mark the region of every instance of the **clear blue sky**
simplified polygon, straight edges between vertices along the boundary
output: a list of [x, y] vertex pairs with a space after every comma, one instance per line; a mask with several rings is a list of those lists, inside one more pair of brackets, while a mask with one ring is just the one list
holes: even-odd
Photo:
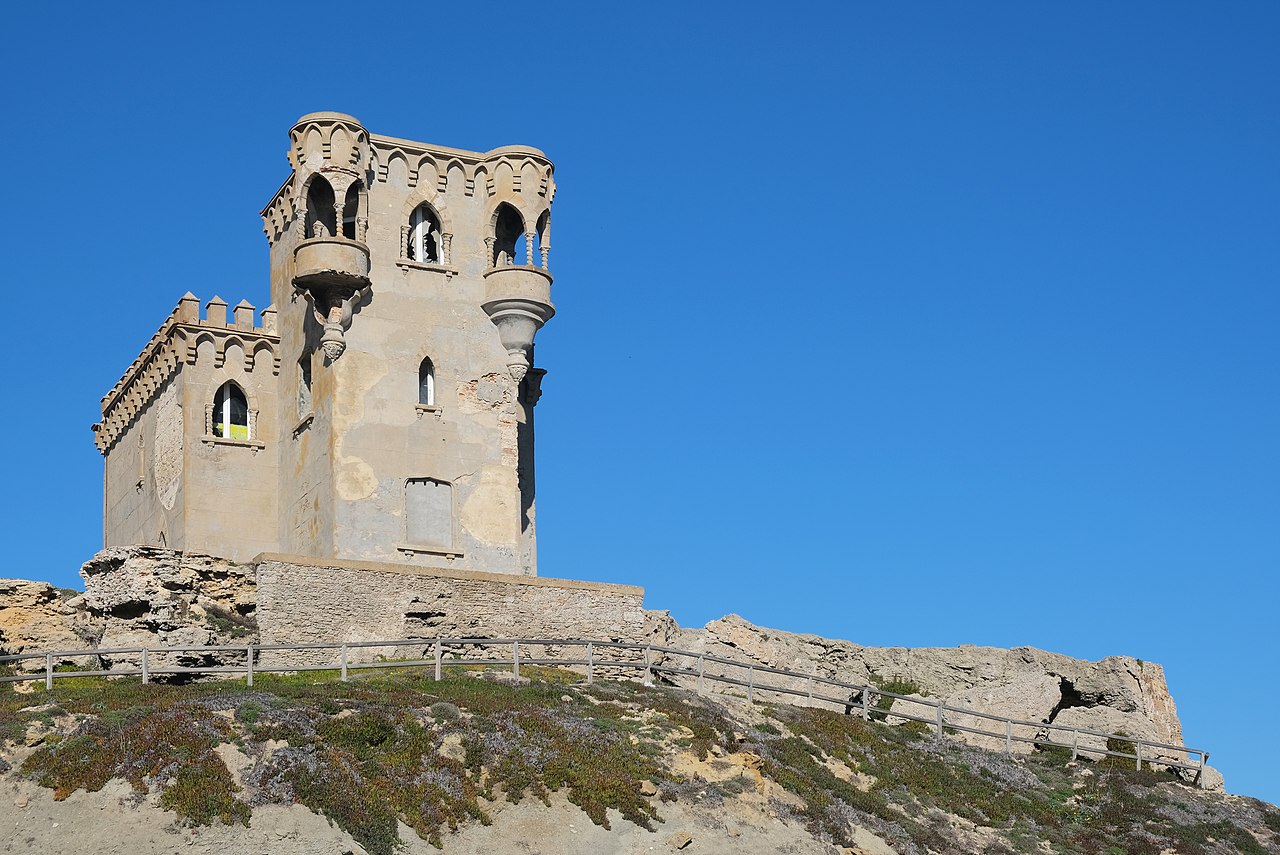
[[735, 611], [760, 624], [880, 645], [1031, 645], [1089, 659], [1123, 653], [1164, 663], [1190, 742], [1211, 749], [1232, 790], [1280, 802], [1280, 748], [1259, 742], [1280, 724], [1276, 658], [1280, 555], [1280, 101], [1280, 3], [635, 3], [533, 4], [17, 4], [6, 13], [3, 231], [5, 267], [0, 356], [10, 368], [3, 429], [8, 445], [4, 575], [78, 583], [77, 566], [100, 546], [101, 463], [88, 431], [98, 403], [183, 292], [267, 303], [267, 247], [257, 213], [286, 176], [287, 128], [309, 110], [345, 110], [376, 132], [480, 150], [517, 142], [543, 147], [557, 164], [555, 318], [539, 336], [539, 361], [550, 370], [539, 412], [540, 559], [543, 575], [637, 583], [687, 626]]

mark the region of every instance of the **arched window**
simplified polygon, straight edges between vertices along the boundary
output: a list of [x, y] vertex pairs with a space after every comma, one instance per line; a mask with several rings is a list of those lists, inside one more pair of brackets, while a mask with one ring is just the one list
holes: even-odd
[[539, 217], [537, 224], [537, 232], [539, 257], [536, 261], [532, 256], [528, 263], [532, 265], [540, 264], [544, 270], [548, 267], [548, 259], [550, 247], [549, 226], [549, 209]]
[[417, 207], [411, 215], [409, 240], [407, 250], [409, 259], [423, 263], [440, 263], [439, 251], [441, 230], [439, 221], [431, 207], [424, 204]]
[[419, 405], [435, 406], [434, 367], [429, 357], [423, 359], [420, 365], [419, 376]]
[[357, 220], [360, 208], [360, 195], [361, 185], [358, 180], [348, 187], [345, 197], [343, 213], [343, 224], [342, 233], [345, 238], [352, 240], [357, 240]]
[[228, 381], [219, 388], [214, 398], [212, 418], [213, 436], [232, 439], [245, 440], [251, 439], [247, 400], [243, 391], [233, 381]]
[[332, 187], [323, 176], [315, 175], [308, 188], [306, 218], [306, 238], [316, 237], [316, 225], [321, 224], [323, 231], [322, 236], [331, 237], [337, 234], [335, 229], [336, 213], [334, 208], [335, 198]]
[[507, 203], [502, 203], [497, 210], [494, 226], [494, 258], [491, 260], [494, 266], [502, 266], [516, 263], [516, 243], [524, 234], [524, 224], [523, 219], [517, 210]]

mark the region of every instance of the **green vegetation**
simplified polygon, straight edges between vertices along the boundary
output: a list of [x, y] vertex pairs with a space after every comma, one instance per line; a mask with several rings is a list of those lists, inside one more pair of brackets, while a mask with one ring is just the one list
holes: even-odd
[[[400, 821], [439, 847], [446, 832], [469, 822], [489, 823], [485, 804], [497, 799], [546, 801], [558, 790], [604, 828], [611, 808], [641, 828], [655, 829], [663, 802], [707, 797], [727, 800], [755, 790], [751, 775], [710, 783], [675, 773], [668, 759], [681, 749], [713, 765], [730, 756], [754, 757], [761, 775], [799, 797], [794, 805], [776, 801], [773, 809], [799, 817], [816, 835], [850, 847], [853, 823], [870, 828], [903, 853], [944, 852], [957, 847], [956, 822], [970, 822], [1005, 841], [986, 847], [992, 853], [1037, 851], [1043, 841], [1061, 853], [1151, 855], [1167, 850], [1188, 855], [1267, 851], [1226, 806], [1173, 783], [1168, 773], [1133, 769], [1130, 762], [1077, 764], [1051, 750], [1016, 760], [934, 737], [931, 727], [916, 722], [896, 726], [820, 709], [734, 702], [738, 713], [687, 692], [610, 680], [586, 686], [569, 670], [528, 667], [518, 685], [508, 675], [451, 667], [437, 684], [430, 668], [404, 667], [393, 673], [360, 671], [360, 678], [341, 684], [328, 672], [258, 676], [254, 688], [223, 682], [144, 686], [136, 679], [81, 681], [23, 695], [0, 684], [0, 740], [20, 740], [30, 727], [43, 728], [47, 738], [20, 769], [62, 798], [79, 789], [96, 791], [114, 777], [127, 781], [139, 792], [160, 791], [161, 805], [193, 824], [250, 822], [249, 804], [301, 802], [351, 834], [372, 855], [393, 855]], [[215, 749], [229, 742], [258, 764], [242, 790]], [[1259, 807], [1252, 815], [1256, 829], [1280, 842], [1280, 813]], [[904, 680], [880, 687], [904, 695], [919, 691]], [[657, 796], [645, 797], [640, 785], [657, 785]]]
[[255, 620], [232, 610], [213, 604], [205, 606], [205, 620], [214, 630], [233, 638], [248, 638], [257, 635], [257, 626]]
[[[888, 680], [882, 680], [871, 674], [871, 680], [876, 687], [884, 691], [900, 695], [916, 695], [921, 694], [921, 688], [917, 683], [898, 676]], [[888, 711], [892, 708], [895, 698], [880, 694], [874, 704], [874, 710], [870, 712], [870, 718], [875, 721], [883, 722], [887, 719]]]

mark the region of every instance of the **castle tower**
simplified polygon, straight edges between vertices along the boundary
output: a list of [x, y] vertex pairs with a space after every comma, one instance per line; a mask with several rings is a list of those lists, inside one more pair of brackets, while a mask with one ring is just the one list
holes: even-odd
[[280, 309], [281, 389], [295, 389], [296, 411], [280, 421], [280, 547], [285, 553], [374, 560], [407, 559], [417, 563], [529, 575], [536, 574], [533, 413], [543, 372], [533, 368], [533, 334], [551, 316], [548, 231], [554, 186], [551, 163], [536, 149], [509, 146], [482, 154], [369, 134], [355, 118], [334, 112], [305, 115], [290, 132], [292, 175], [262, 214], [271, 248], [271, 296]]
[[[552, 165], [539, 150], [516, 146], [475, 153], [371, 134], [351, 115], [314, 112], [290, 130], [290, 175], [262, 212], [270, 258], [271, 305], [255, 327], [253, 306], [242, 302], [228, 323], [225, 303], [215, 297], [201, 319], [195, 297], [185, 298], [103, 404], [103, 421], [94, 428], [106, 462], [104, 524], [106, 544], [152, 543], [246, 559], [261, 552], [536, 575], [534, 412], [544, 372], [534, 362], [534, 335], [552, 315], [549, 226], [555, 187]], [[149, 459], [137, 449], [156, 448]]]

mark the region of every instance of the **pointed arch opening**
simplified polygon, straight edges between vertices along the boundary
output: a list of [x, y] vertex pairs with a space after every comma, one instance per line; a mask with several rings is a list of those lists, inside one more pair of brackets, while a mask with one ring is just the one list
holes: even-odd
[[247, 440], [252, 439], [247, 396], [242, 389], [233, 381], [226, 381], [216, 392], [212, 408], [212, 436], [228, 439]]
[[435, 377], [434, 366], [430, 357], [424, 357], [419, 367], [418, 396], [419, 405], [430, 407], [435, 407]]
[[497, 208], [494, 218], [494, 255], [491, 261], [494, 267], [516, 264], [516, 244], [524, 235], [524, 220], [520, 213], [510, 204], [503, 202]]
[[410, 232], [406, 250], [408, 259], [422, 263], [437, 264], [441, 262], [440, 248], [442, 231], [439, 217], [429, 204], [423, 203], [413, 210], [410, 219]]
[[[322, 175], [314, 175], [309, 183], [307, 194], [306, 229], [305, 238], [320, 237], [331, 237], [337, 235], [336, 228], [335, 195], [329, 182]], [[318, 232], [317, 228], [323, 230]]]
[[550, 209], [542, 213], [537, 222], [538, 257], [536, 261], [531, 257], [529, 264], [540, 264], [543, 269], [547, 269], [549, 264], [550, 238], [549, 232], [550, 224]]
[[357, 222], [360, 217], [361, 201], [363, 186], [361, 182], [357, 180], [348, 187], [344, 198], [342, 236], [350, 240], [356, 240], [360, 238], [357, 227]]

